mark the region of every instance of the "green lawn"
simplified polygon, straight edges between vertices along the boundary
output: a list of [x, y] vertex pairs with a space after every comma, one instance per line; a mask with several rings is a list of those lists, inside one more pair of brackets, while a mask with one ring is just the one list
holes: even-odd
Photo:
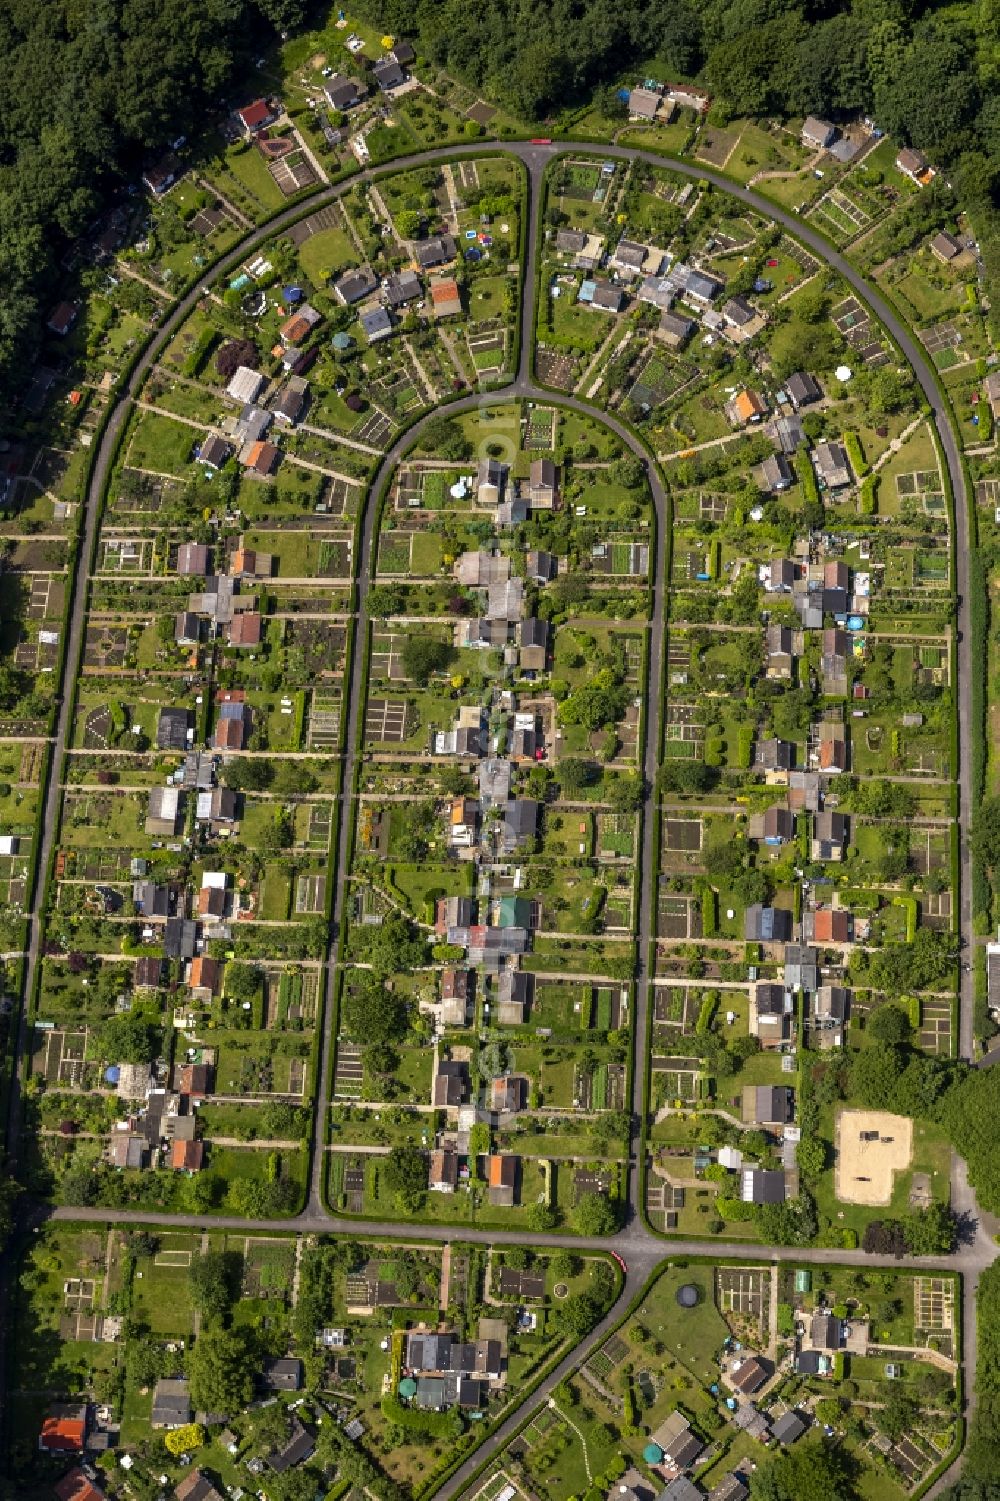
[[298, 257], [303, 273], [315, 287], [322, 287], [345, 268], [357, 264], [358, 253], [347, 231], [340, 228], [328, 228], [314, 233], [298, 247]]
[[[189, 1285], [189, 1272], [187, 1266], [157, 1265], [158, 1257], [140, 1257], [133, 1285], [133, 1314], [158, 1334], [186, 1338], [190, 1335], [193, 1313]], [[169, 1232], [160, 1237], [160, 1260], [163, 1252], [176, 1252], [178, 1262], [196, 1254], [200, 1248], [200, 1236]]]
[[272, 213], [286, 201], [270, 172], [261, 154], [254, 146], [241, 144], [231, 147], [226, 153], [226, 167], [228, 172], [261, 207]]
[[190, 461], [197, 435], [194, 429], [157, 413], [142, 412], [128, 442], [127, 461], [131, 468], [150, 470], [160, 474], [174, 475], [183, 472]]
[[[700, 1383], [707, 1385], [718, 1378], [717, 1356], [728, 1333], [725, 1322], [715, 1306], [713, 1270], [708, 1264], [683, 1268], [668, 1266], [632, 1317], [686, 1366]], [[701, 1293], [697, 1307], [683, 1310], [678, 1304], [676, 1295], [679, 1287], [691, 1284]]]

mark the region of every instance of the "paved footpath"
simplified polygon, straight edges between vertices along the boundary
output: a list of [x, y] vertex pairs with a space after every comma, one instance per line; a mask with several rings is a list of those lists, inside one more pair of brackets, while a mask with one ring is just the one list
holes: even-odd
[[[357, 618], [350, 666], [342, 800], [335, 861], [336, 879], [323, 1020], [330, 1022], [338, 973], [335, 948], [344, 918], [351, 798], [363, 748], [361, 698], [372, 549], [378, 498], [396, 466], [426, 424], [443, 412], [487, 411], [504, 400], [525, 399], [571, 408], [608, 426], [645, 465], [657, 519], [649, 657], [650, 709], [646, 716], [642, 765], [651, 792], [656, 784], [662, 703], [659, 696], [665, 628], [664, 564], [669, 502], [655, 459], [615, 417], [580, 399], [541, 388], [533, 381], [539, 213], [545, 169], [562, 148], [553, 144], [497, 143], [522, 161], [530, 179], [521, 332], [515, 380], [500, 391], [467, 396], [435, 408], [389, 448], [367, 493], [357, 563]], [[705, 166], [602, 143], [572, 142], [573, 151], [636, 160], [710, 183], [783, 227], [829, 265], [870, 305], [911, 365], [929, 405], [953, 491], [957, 545], [960, 892], [959, 922], [963, 945], [971, 950], [971, 887], [968, 843], [971, 721], [968, 616], [969, 560], [969, 504], [955, 427], [924, 353], [893, 309], [850, 262], [801, 219]], [[252, 232], [182, 298], [151, 340], [110, 412], [92, 470], [72, 587], [61, 696], [34, 887], [29, 896], [29, 942], [24, 995], [32, 997], [37, 975], [45, 876], [53, 854], [69, 738], [72, 689], [81, 660], [87, 597], [87, 576], [96, 540], [101, 503], [117, 444], [146, 376], [168, 342], [211, 283], [282, 229], [374, 176], [368, 170], [316, 193]], [[643, 855], [639, 876], [637, 943], [640, 956], [633, 1015], [632, 1125], [628, 1159], [626, 1225], [613, 1239], [599, 1242], [561, 1233], [530, 1237], [541, 1248], [614, 1249], [628, 1265], [619, 1299], [590, 1336], [573, 1348], [533, 1395], [530, 1406], [538, 1405], [618, 1321], [657, 1263], [666, 1257], [715, 1254], [719, 1241], [660, 1239], [644, 1224], [640, 1199], [641, 1119], [650, 979], [646, 967], [652, 937], [657, 858], [653, 837], [655, 810], [651, 794], [642, 810]], [[288, 1230], [398, 1238], [401, 1225], [340, 1219], [328, 1213], [322, 1197], [333, 1039], [328, 1023], [323, 1029], [308, 1205], [292, 1220], [256, 1221], [200, 1215], [158, 1216], [139, 1211], [29, 1208], [27, 1229], [45, 1220], [174, 1225], [194, 1229]], [[953, 1199], [975, 1222], [975, 1233], [953, 1256], [931, 1260], [910, 1258], [906, 1265], [948, 1267], [966, 1278], [963, 1305], [966, 1417], [971, 1413], [976, 1345], [975, 1289], [979, 1274], [998, 1254], [990, 1230], [977, 1210], [962, 1162], [954, 1161]], [[730, 1245], [725, 1243], [725, 1255], [760, 1260], [895, 1266], [895, 1260], [833, 1250]], [[436, 1494], [445, 1499], [459, 1493], [483, 1461], [499, 1451], [528, 1407], [512, 1415]], [[420, 1227], [424, 1241], [474, 1241], [496, 1245], [524, 1243], [525, 1234], [450, 1227]], [[402, 157], [384, 169], [395, 172], [435, 162], [477, 157], [489, 142]], [[972, 975], [961, 970], [959, 1052], [964, 1059], [974, 1056]], [[11, 1093], [6, 1135], [10, 1162], [19, 1164], [22, 1105], [18, 1081]], [[18, 1057], [27, 1056], [28, 1006], [22, 1007], [18, 1029]], [[9, 1308], [9, 1257], [0, 1270], [0, 1303]], [[5, 1362], [0, 1348], [0, 1402]]]

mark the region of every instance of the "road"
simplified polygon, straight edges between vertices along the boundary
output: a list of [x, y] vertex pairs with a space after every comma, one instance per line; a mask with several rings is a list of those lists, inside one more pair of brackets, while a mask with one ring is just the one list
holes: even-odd
[[[532, 1238], [551, 1248], [616, 1249], [629, 1266], [622, 1293], [601, 1325], [549, 1375], [531, 1400], [535, 1406], [613, 1325], [661, 1257], [713, 1253], [714, 1242], [658, 1239], [644, 1224], [640, 1200], [641, 1113], [649, 991], [648, 956], [653, 930], [658, 853], [653, 842], [655, 811], [653, 794], [659, 765], [668, 499], [655, 462], [639, 440], [613, 417], [577, 397], [552, 393], [534, 385], [533, 371], [538, 228], [544, 171], [560, 146], [498, 143], [525, 164], [530, 184], [518, 366], [514, 380], [500, 392], [463, 397], [432, 410], [386, 452], [367, 496], [360, 526], [356, 618], [350, 666], [340, 822], [337, 837], [330, 948], [308, 1204], [302, 1215], [287, 1221], [252, 1221], [205, 1216], [156, 1216], [140, 1211], [55, 1209], [55, 1220], [175, 1225], [195, 1229], [228, 1228], [398, 1237], [403, 1225], [336, 1218], [325, 1208], [322, 1182], [333, 1046], [333, 1005], [338, 976], [336, 952], [345, 917], [351, 800], [363, 733], [361, 696], [368, 629], [367, 602], [378, 501], [394, 469], [432, 418], [517, 399], [557, 402], [606, 424], [646, 464], [657, 518], [649, 656], [649, 705], [644, 727], [643, 770], [649, 789], [642, 812], [643, 851], [638, 890], [638, 965], [633, 1019], [632, 1119], [625, 1226], [616, 1237], [599, 1242], [559, 1233]], [[45, 880], [54, 849], [74, 683], [81, 663], [89, 569], [103, 498], [119, 437], [147, 373], [208, 286], [287, 225], [375, 175], [369, 170], [314, 195], [253, 232], [180, 300], [145, 350], [111, 412], [94, 463], [85, 506], [83, 536], [74, 573], [58, 721], [45, 800], [45, 819], [30, 904], [30, 938], [25, 990], [18, 1031], [18, 1057], [26, 1057], [30, 1003], [36, 981]], [[954, 493], [958, 608], [958, 691], [961, 864], [960, 930], [967, 947], [971, 939], [971, 890], [968, 846], [971, 724], [968, 617], [969, 502], [956, 432], [923, 351], [889, 304], [844, 257], [798, 217], [708, 168], [616, 146], [573, 142], [573, 149], [621, 159], [636, 159], [714, 185], [784, 227], [832, 267], [869, 304], [911, 365], [931, 411]], [[976, 1235], [953, 1256], [927, 1261], [910, 1258], [907, 1265], [946, 1266], [965, 1274], [968, 1295], [997, 1250], [978, 1212], [961, 1163], [952, 1171], [956, 1205], [976, 1218]], [[820, 1249], [725, 1245], [726, 1256], [837, 1264], [855, 1259], [867, 1266], [898, 1264], [888, 1259]], [[422, 1226], [421, 1237], [428, 1241], [475, 1241], [498, 1245], [524, 1243], [520, 1232]], [[501, 1445], [524, 1414], [518, 1412], [437, 1493], [445, 1499], [457, 1493], [482, 1461]], [[965, 1059], [973, 1056], [972, 977], [961, 972], [959, 1051]], [[481, 154], [483, 144], [416, 154], [392, 163], [390, 171]], [[9, 1160], [18, 1163], [22, 1103], [16, 1083], [11, 1093], [7, 1124]], [[975, 1299], [965, 1296], [964, 1356], [971, 1379], [976, 1355]], [[968, 1417], [973, 1381], [966, 1381]], [[49, 1213], [40, 1208], [33, 1212], [38, 1223]]]
[[[971, 687], [969, 627], [969, 499], [960, 446], [951, 412], [945, 401], [924, 350], [880, 291], [806, 222], [748, 188], [742, 187], [701, 164], [667, 161], [653, 153], [617, 147], [598, 148], [592, 149], [620, 159], [639, 159], [652, 166], [666, 167], [696, 180], [705, 180], [780, 224], [841, 275], [870, 307], [891, 335], [912, 368], [932, 414], [954, 496], [956, 591], [958, 602], [958, 669], [960, 881], [959, 927], [965, 951], [972, 957], [971, 868], [969, 847], [971, 767]], [[959, 1005], [959, 1056], [971, 1061], [974, 1054], [973, 1015], [973, 976], [961, 969]]]

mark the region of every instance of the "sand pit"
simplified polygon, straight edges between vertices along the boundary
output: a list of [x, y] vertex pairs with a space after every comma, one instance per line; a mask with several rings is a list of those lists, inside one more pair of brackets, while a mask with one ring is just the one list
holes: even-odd
[[891, 1201], [895, 1174], [907, 1170], [912, 1159], [912, 1122], [909, 1118], [878, 1111], [843, 1110], [837, 1119], [835, 1137], [836, 1156], [835, 1175], [835, 1194], [841, 1202], [872, 1206], [888, 1205]]

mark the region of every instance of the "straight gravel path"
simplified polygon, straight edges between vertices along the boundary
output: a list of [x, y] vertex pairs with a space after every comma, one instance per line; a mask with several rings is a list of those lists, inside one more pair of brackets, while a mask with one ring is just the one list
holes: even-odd
[[[653, 844], [655, 783], [659, 764], [668, 500], [657, 466], [639, 440], [614, 417], [578, 398], [541, 389], [533, 381], [538, 224], [544, 171], [561, 146], [497, 142], [526, 166], [530, 186], [518, 369], [514, 381], [501, 391], [465, 397], [438, 407], [397, 440], [383, 458], [365, 504], [358, 555], [357, 609], [351, 663], [340, 822], [336, 847], [332, 945], [335, 949], [345, 917], [351, 798], [362, 742], [361, 692], [367, 646], [367, 602], [378, 499], [393, 470], [427, 423], [442, 412], [457, 414], [515, 398], [560, 404], [606, 424], [646, 465], [657, 518], [649, 660], [649, 697], [642, 763], [649, 790], [642, 812], [643, 852], [639, 881], [638, 968], [634, 1013], [633, 1114], [625, 1227], [611, 1240], [591, 1241], [567, 1234], [534, 1236], [540, 1246], [583, 1250], [614, 1249], [628, 1263], [622, 1293], [602, 1323], [562, 1361], [531, 1400], [536, 1404], [606, 1335], [662, 1257], [713, 1254], [717, 1241], [660, 1239], [645, 1226], [641, 1213], [639, 1159], [649, 982], [647, 959], [652, 935], [658, 853]], [[54, 849], [74, 689], [81, 662], [89, 572], [104, 493], [120, 437], [149, 369], [210, 284], [287, 225], [376, 175], [369, 170], [322, 190], [252, 233], [181, 299], [147, 347], [111, 410], [93, 465], [73, 582], [58, 719], [45, 800], [45, 816], [30, 905], [25, 995], [18, 1026], [18, 1058], [26, 1057], [30, 1002], [36, 982], [45, 881]], [[632, 159], [708, 182], [781, 225], [835, 270], [869, 304], [910, 363], [929, 406], [954, 494], [958, 612], [959, 809], [961, 889], [959, 915], [963, 945], [971, 953], [971, 891], [969, 858], [970, 788], [969, 502], [957, 432], [923, 351], [887, 300], [807, 223], [754, 192], [703, 166], [602, 143], [573, 142], [572, 149], [624, 160]], [[255, 1221], [199, 1215], [159, 1216], [140, 1211], [34, 1208], [28, 1219], [33, 1227], [51, 1215], [57, 1221], [172, 1225], [195, 1229], [290, 1230], [397, 1238], [402, 1227], [396, 1224], [339, 1219], [328, 1212], [323, 1201], [323, 1164], [334, 1038], [332, 1024], [337, 964], [328, 964], [320, 1074], [307, 1210], [293, 1220]], [[981, 1270], [993, 1260], [997, 1248], [981, 1224], [974, 1238], [950, 1258], [909, 1259], [914, 1266], [945, 1266], [965, 1274], [964, 1355], [967, 1367], [966, 1416], [970, 1413], [976, 1341], [974, 1287]], [[817, 1264], [856, 1261], [866, 1266], [896, 1265], [895, 1260], [833, 1250], [727, 1245], [726, 1256]], [[458, 1493], [482, 1462], [500, 1449], [524, 1415], [519, 1409], [437, 1494], [446, 1499]], [[421, 1226], [421, 1238], [430, 1242], [475, 1241], [498, 1245], [523, 1243], [524, 1233]], [[481, 154], [485, 143], [411, 155], [379, 171], [394, 171]], [[973, 1057], [972, 976], [962, 968], [959, 1045], [961, 1057]], [[15, 1080], [6, 1121], [9, 1160], [18, 1166], [21, 1129], [21, 1097]], [[962, 1163], [956, 1163], [952, 1176], [956, 1205], [979, 1218]]]

